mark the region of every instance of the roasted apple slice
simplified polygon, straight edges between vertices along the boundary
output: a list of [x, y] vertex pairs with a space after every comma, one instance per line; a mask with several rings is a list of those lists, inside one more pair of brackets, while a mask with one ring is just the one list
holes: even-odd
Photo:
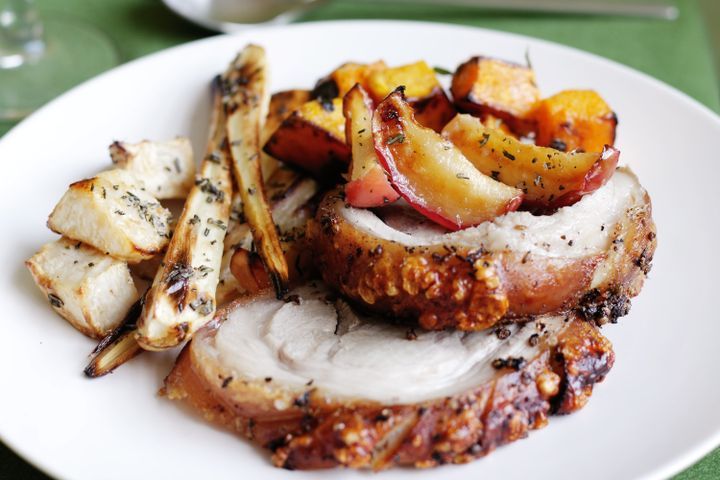
[[541, 101], [535, 107], [533, 115], [537, 123], [536, 144], [555, 148], [564, 151], [569, 151], [577, 149], [593, 152], [600, 152], [605, 145], [614, 145], [617, 122], [617, 117], [608, 105], [599, 94], [591, 90], [566, 90]]
[[380, 165], [374, 148], [372, 136], [372, 101], [360, 84], [356, 84], [345, 96], [343, 100], [343, 111], [346, 121], [345, 131], [347, 143], [351, 146], [352, 156], [349, 172], [349, 181], [345, 188], [347, 201], [352, 206], [364, 208], [380, 206], [397, 200], [400, 196], [392, 187], [388, 181], [385, 173]]
[[606, 145], [601, 153], [562, 152], [552, 148], [541, 147], [523, 143], [497, 130], [487, 129], [478, 118], [463, 114], [455, 117], [443, 130], [444, 136], [454, 144], [477, 169], [497, 180], [520, 189], [524, 192], [526, 205], [542, 210], [556, 208], [573, 204], [583, 196], [596, 190], [606, 182], [614, 173], [619, 157], [620, 152], [612, 147]]
[[509, 125], [512, 130], [519, 134], [525, 134], [533, 128], [533, 120], [530, 116], [536, 103], [541, 97], [536, 85], [534, 71], [529, 67], [487, 57], [474, 57], [458, 67], [452, 79], [451, 90], [455, 103], [459, 110], [484, 118], [488, 115], [498, 118]]
[[457, 230], [476, 225], [518, 208], [524, 196], [520, 190], [503, 184], [478, 171], [451, 142], [443, 138], [431, 129], [423, 127], [415, 120], [412, 109], [403, 97], [402, 90], [398, 89], [379, 104], [373, 116], [372, 127], [375, 150], [382, 166], [389, 175], [391, 184], [411, 206], [433, 221], [451, 230]]

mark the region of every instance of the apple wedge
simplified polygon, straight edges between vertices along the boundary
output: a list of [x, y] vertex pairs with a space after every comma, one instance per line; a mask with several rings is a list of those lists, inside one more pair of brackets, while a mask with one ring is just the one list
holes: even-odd
[[356, 84], [348, 91], [343, 100], [343, 111], [346, 121], [345, 131], [347, 144], [351, 146], [352, 158], [349, 170], [349, 181], [345, 188], [346, 198], [349, 204], [355, 207], [364, 208], [380, 206], [397, 200], [399, 195], [388, 182], [387, 177], [379, 163], [374, 147], [372, 136], [372, 101], [360, 84]]
[[457, 230], [476, 225], [518, 208], [522, 201], [523, 195], [522, 191], [499, 182], [477, 170], [453, 144], [431, 129], [423, 127], [415, 120], [412, 109], [403, 96], [402, 89], [397, 89], [379, 104], [373, 116], [372, 125], [374, 146], [382, 167], [389, 175], [391, 184], [410, 205], [428, 218], [450, 230]]
[[573, 204], [583, 196], [596, 190], [605, 183], [614, 173], [620, 155], [620, 151], [606, 144], [602, 152], [584, 153], [577, 152], [565, 153], [555, 149], [526, 144], [500, 131], [486, 128], [478, 118], [465, 114], [456, 116], [443, 130], [443, 135], [455, 145], [477, 169], [497, 180], [520, 189], [525, 193], [525, 205], [540, 210], [548, 210]]

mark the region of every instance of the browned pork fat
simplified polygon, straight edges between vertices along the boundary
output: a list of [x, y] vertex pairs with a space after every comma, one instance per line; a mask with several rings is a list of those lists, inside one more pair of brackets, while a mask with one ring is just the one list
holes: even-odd
[[198, 332], [184, 350], [164, 384], [167, 397], [194, 405], [208, 420], [224, 426], [271, 450], [274, 465], [290, 469], [313, 469], [339, 466], [379, 470], [398, 465], [429, 467], [447, 463], [465, 463], [487, 454], [498, 446], [525, 437], [528, 431], [546, 425], [549, 415], [571, 413], [586, 404], [595, 383], [601, 381], [613, 365], [614, 356], [609, 341], [602, 336], [595, 325], [572, 316], [542, 316], [528, 322], [508, 324], [492, 332], [422, 332], [359, 315], [342, 300], [334, 297], [323, 285], [307, 285], [296, 290], [283, 302], [270, 294], [231, 305], [216, 320]]
[[632, 172], [620, 167], [609, 182], [574, 205], [562, 208], [551, 215], [535, 216], [528, 212], [512, 212], [472, 228], [450, 233], [425, 220], [408, 207], [392, 205], [373, 210], [349, 207], [338, 190], [327, 194], [307, 232], [320, 270], [327, 283], [368, 310], [413, 322], [426, 329], [456, 328], [462, 330], [478, 330], [490, 327], [502, 320], [573, 310], [600, 323], [612, 321], [628, 312], [629, 298], [638, 294], [649, 270], [656, 244], [650, 199]]

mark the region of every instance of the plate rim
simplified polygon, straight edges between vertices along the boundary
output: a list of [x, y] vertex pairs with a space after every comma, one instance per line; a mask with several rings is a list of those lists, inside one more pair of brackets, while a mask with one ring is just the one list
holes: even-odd
[[[0, 138], [0, 150], [16, 136], [34, 123], [35, 117], [44, 115], [45, 111], [73, 96], [90, 84], [128, 69], [132, 69], [174, 51], [189, 48], [195, 48], [205, 43], [211, 43], [227, 37], [241, 38], [259, 31], [263, 32], [284, 29], [302, 30], [338, 26], [357, 26], [402, 25], [410, 27], [427, 27], [487, 33], [513, 39], [561, 49], [590, 58], [606, 67], [613, 69], [659, 88], [663, 93], [671, 96], [692, 107], [720, 130], [720, 115], [693, 97], [671, 85], [648, 74], [615, 60], [575, 47], [529, 35], [482, 27], [443, 22], [391, 19], [353, 19], [349, 20], [329, 20], [302, 22], [287, 24], [270, 24], [228, 33], [221, 33], [165, 48], [124, 63], [82, 82], [63, 93], [15, 125]], [[720, 426], [713, 434], [687, 448], [685, 453], [677, 456], [671, 461], [659, 466], [651, 472], [638, 478], [645, 479], [662, 479], [671, 477], [694, 464], [720, 445]], [[7, 436], [0, 424], [0, 439], [7, 448], [23, 460], [51, 478], [59, 478], [44, 460], [31, 453], [27, 447], [19, 445]]]

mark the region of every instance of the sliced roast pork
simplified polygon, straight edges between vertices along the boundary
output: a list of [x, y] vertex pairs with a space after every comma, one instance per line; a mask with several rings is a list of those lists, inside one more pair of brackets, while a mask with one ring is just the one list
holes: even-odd
[[271, 294], [236, 302], [223, 311], [186, 346], [164, 385], [168, 398], [185, 401], [200, 411], [208, 420], [227, 427], [271, 450], [274, 465], [291, 469], [313, 469], [340, 466], [378, 470], [397, 465], [427, 467], [447, 463], [465, 463], [486, 454], [498, 446], [526, 436], [528, 431], [545, 425], [550, 414], [571, 412], [585, 405], [595, 384], [603, 379], [615, 360], [611, 346], [594, 325], [573, 315], [544, 316], [482, 332], [418, 331], [360, 314], [320, 284], [310, 284], [292, 291], [283, 301]]
[[350, 207], [338, 190], [327, 194], [307, 232], [320, 270], [328, 285], [332, 285], [351, 300], [371, 311], [416, 323], [426, 329], [456, 328], [462, 330], [481, 330], [504, 320], [573, 310], [600, 323], [612, 321], [628, 312], [630, 297], [637, 295], [649, 270], [656, 244], [650, 199], [632, 171], [621, 167], [605, 185], [572, 206], [564, 207], [549, 215], [534, 215], [528, 212], [511, 212], [474, 227], [455, 232], [448, 232], [422, 218], [412, 208], [393, 205], [371, 210]]

